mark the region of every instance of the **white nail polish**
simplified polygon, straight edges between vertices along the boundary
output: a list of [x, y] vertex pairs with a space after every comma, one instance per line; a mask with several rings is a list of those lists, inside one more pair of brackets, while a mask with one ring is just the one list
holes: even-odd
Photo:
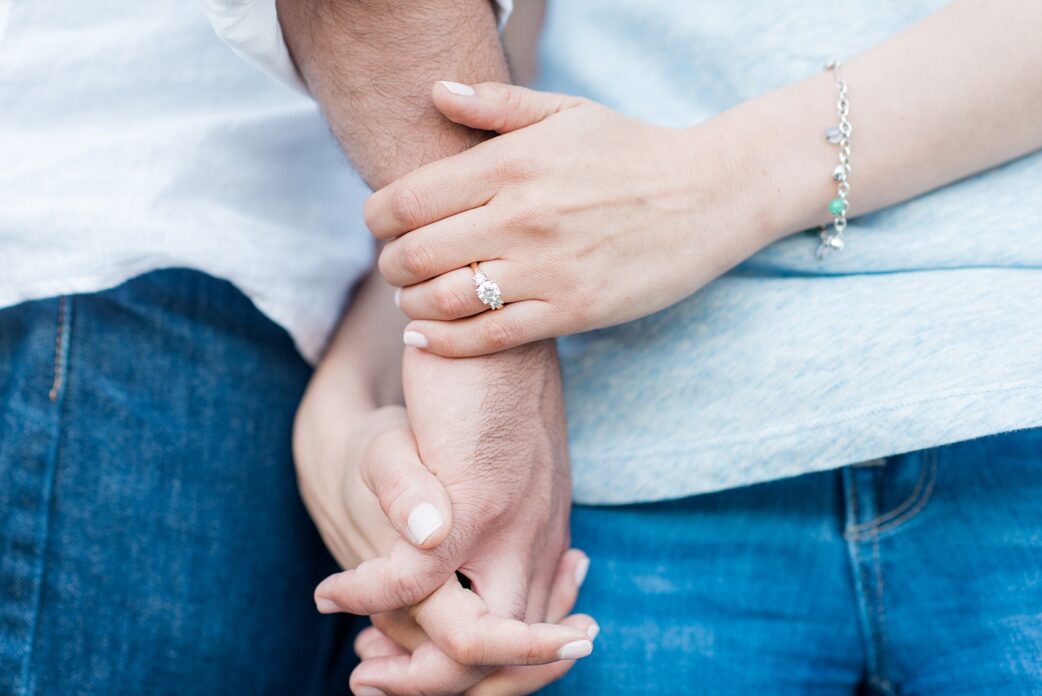
[[591, 641], [596, 639], [600, 632], [600, 628], [598, 624], [592, 623], [586, 630], [587, 635], [589, 636]]
[[575, 569], [575, 581], [577, 586], [581, 587], [586, 577], [589, 567], [590, 562], [588, 557], [584, 557], [579, 561], [577, 563]]
[[400, 308], [400, 304], [401, 288], [396, 288], [393, 296], [393, 300], [396, 308]]
[[413, 331], [406, 331], [403, 335], [403, 342], [405, 345], [419, 348], [426, 348], [428, 344], [426, 337], [421, 333]]
[[415, 543], [422, 544], [435, 532], [441, 527], [444, 522], [442, 515], [435, 506], [429, 503], [422, 503], [414, 508], [409, 515], [407, 524]]
[[334, 613], [338, 613], [342, 611], [336, 603], [326, 598], [320, 598], [322, 597], [316, 599], [316, 606], [319, 612], [325, 614]]
[[469, 85], [451, 81], [439, 81], [440, 84], [446, 88], [452, 94], [460, 96], [472, 96], [476, 94], [475, 90]]
[[587, 656], [591, 654], [594, 646], [590, 640], [579, 640], [568, 643], [559, 650], [558, 655], [559, 659], [564, 660], [576, 660]]

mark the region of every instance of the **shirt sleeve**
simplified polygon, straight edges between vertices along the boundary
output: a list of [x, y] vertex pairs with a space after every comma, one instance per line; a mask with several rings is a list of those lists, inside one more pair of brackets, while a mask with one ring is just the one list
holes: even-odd
[[[308, 94], [306, 86], [295, 68], [282, 34], [276, 11], [276, 0], [202, 0], [202, 4], [217, 35], [242, 59], [301, 93]], [[512, 12], [514, 0], [496, 0], [500, 31]]]

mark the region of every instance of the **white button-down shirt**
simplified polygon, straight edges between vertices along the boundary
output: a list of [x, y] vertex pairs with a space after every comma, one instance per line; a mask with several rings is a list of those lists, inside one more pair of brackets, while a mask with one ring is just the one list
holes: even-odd
[[301, 88], [279, 33], [272, 0], [207, 1], [212, 20], [238, 51], [297, 89], [288, 88], [244, 63], [217, 37], [197, 3], [171, 0], [128, 3], [117, 0], [37, 0], [0, 2], [0, 308], [43, 297], [103, 290], [145, 272], [165, 267], [190, 267], [233, 282], [267, 315], [290, 331], [304, 357], [315, 361], [337, 320], [350, 287], [372, 264], [373, 244], [362, 220], [361, 207], [368, 190], [349, 168], [314, 103]]

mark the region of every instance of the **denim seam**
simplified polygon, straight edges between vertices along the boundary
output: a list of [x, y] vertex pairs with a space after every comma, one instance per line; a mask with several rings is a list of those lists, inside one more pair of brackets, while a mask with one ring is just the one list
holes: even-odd
[[856, 534], [877, 527], [881, 526], [888, 521], [900, 516], [909, 508], [913, 506], [921, 493], [925, 484], [927, 476], [927, 468], [923, 466], [913, 492], [900, 504], [890, 511], [880, 515], [869, 521], [851, 526], [849, 529]]
[[66, 326], [66, 297], [62, 296], [58, 298], [58, 315], [55, 338], [53, 380], [48, 396], [52, 402], [57, 399], [61, 390], [63, 381], [65, 344]]
[[895, 519], [889, 520], [884, 524], [866, 529], [853, 529], [847, 536], [853, 541], [863, 541], [866, 535], [877, 536], [887, 534], [894, 531], [918, 515], [925, 507], [932, 497], [937, 483], [938, 459], [937, 449], [935, 448], [924, 453], [924, 457], [930, 462], [923, 468], [929, 478], [929, 482], [914, 506]]
[[938, 449], [929, 450], [930, 463], [929, 468], [930, 481], [922, 497], [918, 503], [903, 516], [877, 528], [875, 531], [876, 536], [895, 530], [918, 515], [925, 507], [932, 497], [936, 487], [938, 466]]
[[[876, 647], [871, 624], [863, 601], [859, 601], [859, 614], [862, 619], [863, 636], [866, 646], [866, 655], [869, 671], [873, 671], [876, 663]], [[863, 599], [863, 589], [866, 585], [866, 577], [859, 549], [853, 539], [847, 536], [848, 544], [848, 549], [857, 579], [858, 596]], [[849, 468], [843, 471], [848, 483], [845, 493], [847, 498], [849, 519], [857, 520], [859, 515], [857, 489], [853, 474]]]
[[883, 675], [887, 673], [888, 634], [884, 598], [884, 591], [885, 587], [880, 555], [880, 547], [878, 529], [872, 536], [873, 558], [875, 581], [875, 606], [877, 621], [878, 635], [876, 661], [876, 669], [877, 675], [873, 675], [878, 681], [878, 686], [889, 693], [893, 693], [892, 683]]
[[[862, 555], [857, 536], [844, 534], [847, 541], [848, 554], [855, 574], [856, 594], [858, 598], [858, 611], [866, 652], [867, 679], [871, 685], [887, 694], [895, 694], [892, 683], [881, 675], [883, 661], [882, 652], [885, 648], [885, 641], [880, 639], [880, 626], [882, 615], [875, 597], [879, 595], [880, 589], [877, 571], [877, 583], [873, 586], [869, 581], [865, 560]], [[848, 521], [857, 521], [859, 516], [858, 495], [858, 487], [855, 474], [851, 468], [847, 467], [843, 471], [847, 484], [845, 492], [848, 505]]]
[[[38, 545], [41, 550], [36, 569], [37, 583], [29, 642], [23, 664], [20, 693], [28, 695], [34, 692], [30, 688], [34, 681], [32, 677], [33, 662], [40, 629], [40, 615], [42, 610], [44, 578], [46, 571], [46, 561], [50, 546], [50, 527], [52, 522], [57, 474], [66, 403], [65, 397], [67, 380], [62, 379], [53, 397], [48, 395], [49, 400], [57, 406], [51, 426], [51, 447], [48, 453], [43, 496], [44, 515], [38, 533]], [[63, 297], [59, 303], [59, 313], [56, 328], [56, 353], [55, 364], [64, 373], [67, 367], [70, 347], [70, 333], [72, 309], [70, 300]]]

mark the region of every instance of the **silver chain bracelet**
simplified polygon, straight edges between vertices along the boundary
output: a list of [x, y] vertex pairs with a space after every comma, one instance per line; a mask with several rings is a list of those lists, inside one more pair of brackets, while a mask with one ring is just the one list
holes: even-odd
[[839, 146], [838, 164], [833, 171], [832, 178], [837, 184], [837, 195], [829, 202], [828, 209], [833, 218], [831, 225], [822, 225], [819, 232], [820, 242], [817, 253], [819, 259], [824, 257], [829, 251], [841, 251], [845, 245], [843, 234], [847, 226], [847, 212], [849, 205], [847, 198], [850, 188], [848, 180], [851, 170], [851, 137], [852, 127], [849, 118], [849, 102], [847, 96], [847, 85], [841, 74], [839, 61], [831, 60], [825, 64], [825, 71], [831, 70], [835, 77], [838, 94], [837, 102], [838, 124], [827, 129], [825, 136], [828, 142]]

